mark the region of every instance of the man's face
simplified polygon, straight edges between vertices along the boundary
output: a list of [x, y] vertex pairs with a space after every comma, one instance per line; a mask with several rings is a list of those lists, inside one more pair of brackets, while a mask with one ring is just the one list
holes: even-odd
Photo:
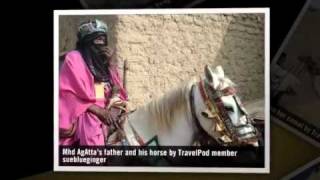
[[99, 36], [95, 39], [94, 39], [93, 43], [96, 45], [107, 45], [106, 38], [106, 37], [102, 35], [100, 36]]

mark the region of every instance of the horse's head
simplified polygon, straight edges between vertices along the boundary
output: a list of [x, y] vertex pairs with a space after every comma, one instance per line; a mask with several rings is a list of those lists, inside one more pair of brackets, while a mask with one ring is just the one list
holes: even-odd
[[258, 133], [256, 129], [252, 124], [252, 123], [247, 117], [247, 113], [245, 109], [242, 105], [235, 91], [235, 84], [229, 79], [225, 77], [224, 72], [221, 66], [217, 66], [213, 71], [209, 66], [205, 66], [205, 78], [200, 80], [198, 87], [198, 103], [195, 108], [197, 117], [202, 128], [221, 145], [251, 145], [258, 146]]

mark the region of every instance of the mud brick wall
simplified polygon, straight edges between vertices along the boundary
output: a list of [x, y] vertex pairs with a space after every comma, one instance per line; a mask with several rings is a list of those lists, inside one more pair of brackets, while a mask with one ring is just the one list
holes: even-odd
[[[146, 103], [155, 98], [159, 97], [172, 88], [196, 76], [202, 75], [205, 64], [209, 64], [213, 67], [217, 65], [222, 65], [226, 75], [238, 85], [239, 94], [244, 101], [262, 98], [264, 94], [264, 16], [259, 14], [225, 15], [209, 15], [131, 15], [109, 16], [95, 16], [104, 21], [109, 25], [111, 30], [109, 36], [112, 46], [117, 47], [117, 55], [120, 61], [119, 68], [122, 69], [123, 61], [127, 60], [128, 64], [127, 79], [126, 83], [131, 102], [136, 105], [141, 105]], [[90, 18], [87, 16], [68, 16], [60, 18], [60, 51], [66, 51], [73, 48], [76, 40], [75, 34], [77, 25], [81, 20]]]

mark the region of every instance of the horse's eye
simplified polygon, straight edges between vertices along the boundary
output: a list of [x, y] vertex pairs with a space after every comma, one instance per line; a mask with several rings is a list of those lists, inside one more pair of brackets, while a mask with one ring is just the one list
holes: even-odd
[[201, 112], [201, 115], [205, 117], [206, 118], [210, 117], [209, 116], [206, 112]]
[[209, 84], [209, 89], [212, 91], [214, 91], [214, 88], [210, 85]]
[[230, 112], [234, 112], [233, 108], [229, 106], [228, 106], [224, 108], [226, 109], [226, 111]]

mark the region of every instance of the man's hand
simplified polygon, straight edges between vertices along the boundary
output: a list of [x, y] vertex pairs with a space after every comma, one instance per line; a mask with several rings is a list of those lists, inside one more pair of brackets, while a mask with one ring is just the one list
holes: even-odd
[[91, 112], [96, 115], [99, 119], [101, 121], [105, 124], [109, 126], [113, 124], [116, 128], [120, 128], [120, 126], [118, 121], [119, 117], [118, 119], [119, 114], [111, 111], [110, 109], [105, 109], [100, 107], [96, 105], [93, 105], [88, 108], [89, 113], [90, 112]]
[[127, 104], [126, 101], [121, 100], [119, 97], [120, 96], [115, 95], [117, 96], [115, 96], [111, 98], [107, 107], [107, 109], [109, 109], [113, 107], [118, 108], [126, 107]]
[[120, 96], [114, 96], [114, 97], [110, 99], [109, 106], [108, 104], [107, 109], [114, 108], [122, 109], [122, 110], [126, 112], [126, 113], [135, 111], [136, 109], [136, 108], [133, 104], [128, 101], [121, 100], [119, 97]]
[[104, 120], [103, 122], [108, 125], [108, 126], [113, 125], [118, 129], [122, 126], [120, 126], [119, 118], [120, 112], [113, 108], [111, 109], [105, 109], [102, 111], [102, 115]]
[[110, 118], [111, 116], [110, 121], [111, 119], [111, 124], [112, 124], [118, 129], [122, 129], [120, 118], [120, 116], [122, 112], [122, 110], [118, 108], [113, 107], [111, 108], [108, 110], [107, 110], [109, 113]]

